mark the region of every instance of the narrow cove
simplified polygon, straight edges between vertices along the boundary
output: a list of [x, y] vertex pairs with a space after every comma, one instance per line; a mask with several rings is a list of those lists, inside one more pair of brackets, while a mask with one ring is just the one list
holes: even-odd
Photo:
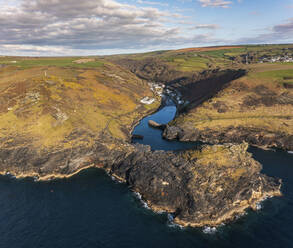
[[[156, 214], [149, 210], [145, 209], [137, 197], [129, 191], [126, 185], [114, 182], [102, 171], [98, 169], [89, 169], [68, 179], [45, 182], [34, 182], [30, 179], [16, 180], [7, 177], [0, 177], [0, 247], [7, 247], [147, 247], [258, 247], [268, 245], [272, 247], [291, 247], [293, 241], [292, 234], [293, 230], [291, 224], [293, 220], [292, 208], [293, 204], [293, 155], [280, 151], [266, 151], [255, 148], [249, 148], [255, 159], [262, 163], [264, 173], [270, 176], [280, 177], [283, 181], [283, 197], [269, 199], [261, 204], [261, 210], [256, 212], [251, 211], [231, 224], [221, 226], [215, 230], [200, 228], [184, 228], [172, 227], [166, 214]], [[166, 104], [157, 112], [150, 116], [144, 118], [132, 133], [143, 135], [145, 139], [133, 141], [151, 146], [153, 150], [182, 150], [194, 147], [196, 144], [166, 141], [161, 138], [161, 130], [154, 129], [148, 126], [148, 120], [152, 119], [160, 123], [167, 123], [175, 117], [176, 107], [171, 100], [166, 99]]]

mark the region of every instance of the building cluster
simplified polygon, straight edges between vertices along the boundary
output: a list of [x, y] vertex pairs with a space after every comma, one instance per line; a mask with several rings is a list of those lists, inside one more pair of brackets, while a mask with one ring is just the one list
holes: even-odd
[[165, 86], [166, 85], [150, 82], [148, 83], [151, 90], [156, 94], [161, 97], [163, 94], [163, 90]]
[[[155, 94], [161, 97], [162, 97], [163, 93], [164, 86], [165, 85], [156, 83], [150, 82], [148, 83], [150, 88], [154, 93]], [[150, 105], [150, 104], [154, 103], [156, 99], [155, 98], [145, 97], [140, 101], [140, 102], [144, 104]]]
[[293, 57], [288, 55], [284, 55], [286, 56], [280, 56], [268, 57], [264, 57], [260, 58], [259, 63], [272, 63], [281, 62], [286, 63], [293, 62]]

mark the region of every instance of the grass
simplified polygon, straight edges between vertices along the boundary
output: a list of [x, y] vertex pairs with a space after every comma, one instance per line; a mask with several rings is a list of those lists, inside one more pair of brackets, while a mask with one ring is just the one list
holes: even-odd
[[[67, 57], [57, 58], [26, 58], [14, 57], [12, 58], [0, 60], [0, 64], [12, 65], [16, 66], [22, 69], [26, 69], [30, 68], [48, 66], [63, 67], [84, 68], [94, 68], [103, 66], [103, 62], [97, 59], [95, 61], [91, 61], [86, 63], [75, 63], [74, 61], [78, 60], [80, 58], [71, 58]], [[11, 63], [14, 62], [16, 63]]]
[[293, 68], [292, 66], [292, 70], [282, 70], [270, 71], [260, 72], [256, 74], [253, 74], [258, 78], [268, 78], [282, 80], [286, 80], [286, 78], [290, 78], [293, 79]]
[[[224, 145], [203, 146], [201, 150], [190, 150], [183, 153], [183, 157], [188, 160], [196, 160], [196, 163], [202, 166], [210, 166], [214, 167], [215, 166], [219, 168], [225, 168], [232, 179], [238, 180], [240, 176], [247, 172], [247, 168], [235, 168], [235, 164], [239, 163], [239, 160], [243, 160], [247, 158], [246, 149], [247, 151], [247, 144], [240, 144], [238, 145], [234, 145], [231, 147]], [[197, 172], [196, 167], [193, 172], [196, 176]], [[214, 174], [214, 170], [211, 170], [208, 173]]]
[[[248, 96], [254, 98], [258, 98], [262, 97], [255, 92], [255, 86], [265, 87], [270, 91], [275, 93], [277, 98], [284, 93], [293, 96], [292, 92], [283, 87], [283, 83], [293, 83], [293, 68], [288, 70], [288, 65], [283, 65], [275, 64], [273, 65], [256, 65], [256, 67], [250, 66], [250, 72], [245, 76], [232, 82], [229, 87], [223, 90], [210, 100], [185, 114], [178, 117], [171, 123], [184, 129], [191, 126], [200, 130], [206, 130], [207, 128], [221, 132], [229, 127], [240, 127], [257, 128], [268, 131], [275, 132], [282, 132], [289, 135], [293, 134], [293, 104], [275, 104], [268, 106], [262, 104], [250, 106], [244, 105], [244, 99]], [[228, 108], [226, 112], [219, 113], [214, 105], [218, 102], [225, 103]], [[241, 90], [236, 86], [241, 84], [246, 87]]]
[[201, 57], [188, 54], [189, 55], [182, 55], [165, 57], [164, 59], [167, 63], [168, 64], [175, 67], [177, 70], [185, 72], [203, 70], [208, 68], [208, 64], [210, 61], [209, 59]]
[[[33, 138], [35, 146], [46, 146], [46, 147], [92, 144], [95, 139], [82, 136], [74, 139], [76, 143], [67, 138], [73, 131], [82, 129], [91, 134], [96, 138], [105, 133], [120, 140], [125, 140], [134, 122], [145, 114], [156, 109], [159, 105], [159, 98], [153, 105], [141, 105], [140, 100], [146, 96], [154, 97], [148, 85], [127, 70], [108, 62], [106, 58], [97, 57], [83, 58], [77, 57], [43, 58], [13, 57], [0, 57], [0, 64], [10, 65], [0, 69], [0, 137], [16, 136], [25, 136]], [[235, 126], [258, 127], [276, 132], [281, 131], [287, 134], [293, 134], [293, 118], [287, 118], [293, 116], [293, 105], [284, 105], [243, 107], [244, 98], [249, 95], [256, 96], [253, 90], [256, 85], [264, 85], [274, 92], [279, 95], [288, 91], [281, 84], [286, 83], [293, 84], [293, 66], [289, 63], [277, 63], [275, 64], [265, 64], [241, 65], [249, 70], [248, 75], [237, 80], [210, 101], [191, 111], [186, 115], [178, 117], [173, 123], [181, 126], [190, 125], [200, 129], [210, 128], [220, 130], [231, 125]], [[268, 54], [272, 55], [281, 53], [284, 49], [293, 47], [286, 45], [278, 45], [274, 46], [249, 46], [208, 49], [189, 49], [173, 51], [160, 51], [142, 54], [128, 55], [119, 55], [118, 58], [129, 58], [139, 60], [150, 58], [154, 58], [182, 72], [194, 72], [216, 67], [225, 68], [231, 68], [231, 57], [240, 56], [247, 53]], [[223, 101], [228, 107], [228, 111], [220, 114], [213, 105], [217, 101]], [[27, 99], [28, 94], [39, 94], [40, 98], [34, 102]], [[235, 85], [240, 82], [247, 86], [247, 90], [238, 90]], [[84, 63], [76, 63], [81, 59]]]
[[[267, 83], [274, 83], [277, 85], [281, 85], [283, 87], [284, 83], [291, 84], [293, 83], [293, 65], [291, 69], [286, 69], [292, 65], [285, 64], [276, 64], [274, 65], [268, 65], [268, 69], [260, 72], [254, 72], [249, 74], [249, 76], [252, 80], [255, 79], [260, 80]], [[284, 69], [281, 68], [284, 67]]]
[[[286, 53], [293, 55], [293, 45], [246, 45], [244, 46], [214, 47], [198, 48], [192, 48], [164, 51], [157, 51], [146, 53], [126, 55], [114, 55], [109, 57], [115, 61], [116, 60], [125, 59], [142, 61], [155, 58], [157, 62], [171, 66], [171, 68], [181, 72], [196, 72], [208, 69], [213, 69], [220, 68], [225, 69], [233, 67], [244, 67], [243, 60], [247, 54], [255, 56], [254, 62], [257, 62], [259, 58], [265, 55], [270, 56], [277, 56]], [[285, 63], [289, 65], [293, 63]]]
[[[26, 137], [31, 144], [38, 148], [46, 147], [51, 148], [61, 147], [66, 148], [73, 146], [91, 146], [99, 136], [103, 133], [119, 140], [126, 140], [134, 122], [150, 110], [155, 110], [158, 106], [159, 101], [145, 109], [140, 101], [144, 96], [154, 97], [148, 85], [129, 72], [107, 61], [107, 66], [100, 66], [93, 68], [84, 68], [80, 70], [71, 66], [77, 58], [32, 59], [22, 58], [23, 68], [12, 66], [1, 68], [0, 79], [0, 137]], [[82, 130], [81, 134], [71, 138], [73, 132]], [[38, 65], [46, 65], [47, 76], [44, 75], [44, 68]], [[76, 66], [83, 67], [87, 64], [76, 64]]]

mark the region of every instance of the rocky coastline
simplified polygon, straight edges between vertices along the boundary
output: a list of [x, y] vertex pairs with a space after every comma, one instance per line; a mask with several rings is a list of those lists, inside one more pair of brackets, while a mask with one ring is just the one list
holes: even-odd
[[[281, 181], [261, 174], [261, 166], [247, 151], [248, 143], [234, 144], [229, 143], [220, 145], [203, 145], [200, 149], [178, 152], [152, 151], [149, 145], [135, 145], [130, 143], [131, 132], [138, 121], [138, 117], [133, 120], [132, 126], [125, 129], [129, 140], [114, 138], [109, 132], [103, 131], [98, 135], [88, 130], [80, 128], [73, 131], [63, 142], [67, 143], [78, 140], [80, 145], [65, 147], [64, 144], [46, 149], [34, 146], [28, 137], [0, 137], [1, 146], [0, 151], [0, 175], [12, 175], [17, 178], [32, 177], [36, 180], [50, 180], [58, 178], [67, 178], [81, 171], [92, 167], [104, 169], [108, 173], [129, 186], [131, 190], [138, 192], [154, 211], [166, 211], [174, 216], [174, 222], [183, 226], [199, 227], [204, 226], [216, 226], [224, 222], [231, 221], [238, 215], [244, 213], [247, 208], [255, 209], [258, 203], [269, 197], [281, 195]], [[225, 82], [211, 93], [208, 89], [216, 83], [216, 77], [197, 84], [185, 84], [177, 82], [166, 88], [177, 89], [183, 96], [178, 101], [184, 100], [190, 106], [199, 103], [212, 96], [234, 78], [242, 74], [223, 72], [223, 79], [226, 78]], [[193, 100], [186, 92], [200, 88], [204, 84], [208, 84], [203, 91], [198, 92]], [[166, 135], [170, 127], [160, 126], [156, 126], [165, 129], [163, 137], [171, 139], [170, 135]], [[178, 133], [174, 137], [178, 139]], [[181, 102], [177, 102], [178, 107]]]
[[183, 226], [199, 227], [208, 225], [213, 226], [232, 220], [238, 215], [244, 213], [247, 208], [256, 208], [257, 204], [268, 197], [280, 196], [281, 181], [261, 174], [261, 165], [247, 152], [248, 144], [244, 143], [239, 145], [230, 144], [210, 146], [206, 145], [202, 146], [200, 150], [192, 150], [180, 152], [151, 151], [150, 146], [117, 142], [109, 137], [106, 143], [99, 141], [91, 148], [80, 147], [73, 150], [66, 150], [55, 152], [44, 151], [37, 154], [34, 149], [25, 148], [13, 149], [0, 149], [1, 165], [1, 174], [14, 175], [18, 178], [33, 177], [37, 180], [49, 180], [69, 177], [85, 169], [93, 167], [104, 169], [108, 173], [128, 185], [130, 189], [141, 194], [143, 198], [154, 211], [165, 211], [174, 215], [174, 222]]
[[253, 146], [259, 147], [265, 149], [275, 148], [289, 151], [293, 151], [293, 136], [280, 132], [271, 132], [267, 130], [255, 128], [244, 127], [238, 126], [240, 127], [230, 127], [217, 130], [213, 130], [209, 129], [199, 130], [195, 128], [190, 127], [186, 127], [182, 128], [175, 125], [167, 125], [163, 133], [163, 137], [168, 140], [178, 140], [184, 142], [193, 142], [200, 141], [205, 143], [214, 144], [219, 144], [232, 142], [235, 143], [241, 143], [244, 141], [248, 143]]

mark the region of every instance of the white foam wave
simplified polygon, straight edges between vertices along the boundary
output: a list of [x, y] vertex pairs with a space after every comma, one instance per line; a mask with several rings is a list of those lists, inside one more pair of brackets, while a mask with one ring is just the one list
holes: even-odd
[[167, 215], [168, 219], [169, 222], [173, 222], [174, 220], [174, 216], [171, 214], [169, 214]]
[[235, 220], [237, 220], [246, 215], [247, 215], [247, 212], [244, 212], [235, 216]]
[[110, 175], [111, 180], [115, 182], [116, 183], [124, 183], [122, 181], [112, 175], [108, 173], [109, 177]]
[[208, 234], [213, 234], [217, 232], [217, 228], [215, 227], [211, 227], [207, 226], [203, 228], [203, 233]]
[[256, 204], [256, 210], [261, 210], [262, 209], [262, 205], [260, 201], [259, 203]]
[[5, 175], [11, 179], [16, 179], [16, 176], [10, 173], [11, 172], [6, 172]]
[[140, 193], [138, 192], [134, 192], [135, 196], [140, 200], [142, 199], [142, 197]]
[[142, 200], [141, 201], [142, 203], [144, 208], [149, 209], [150, 209], [150, 208], [146, 202]]
[[176, 228], [183, 229], [184, 227], [178, 224], [174, 223], [170, 223], [169, 222], [168, 227], [172, 228]]
[[288, 151], [289, 154], [293, 154], [293, 151]]
[[138, 192], [134, 192], [134, 195], [139, 199], [142, 204], [143, 207], [147, 209], [151, 209], [150, 208], [146, 202], [142, 200], [142, 195]]
[[168, 227], [172, 228], [176, 228], [183, 229], [184, 227], [178, 224], [174, 223], [174, 216], [171, 214], [169, 214], [167, 215], [168, 221], [167, 223]]

